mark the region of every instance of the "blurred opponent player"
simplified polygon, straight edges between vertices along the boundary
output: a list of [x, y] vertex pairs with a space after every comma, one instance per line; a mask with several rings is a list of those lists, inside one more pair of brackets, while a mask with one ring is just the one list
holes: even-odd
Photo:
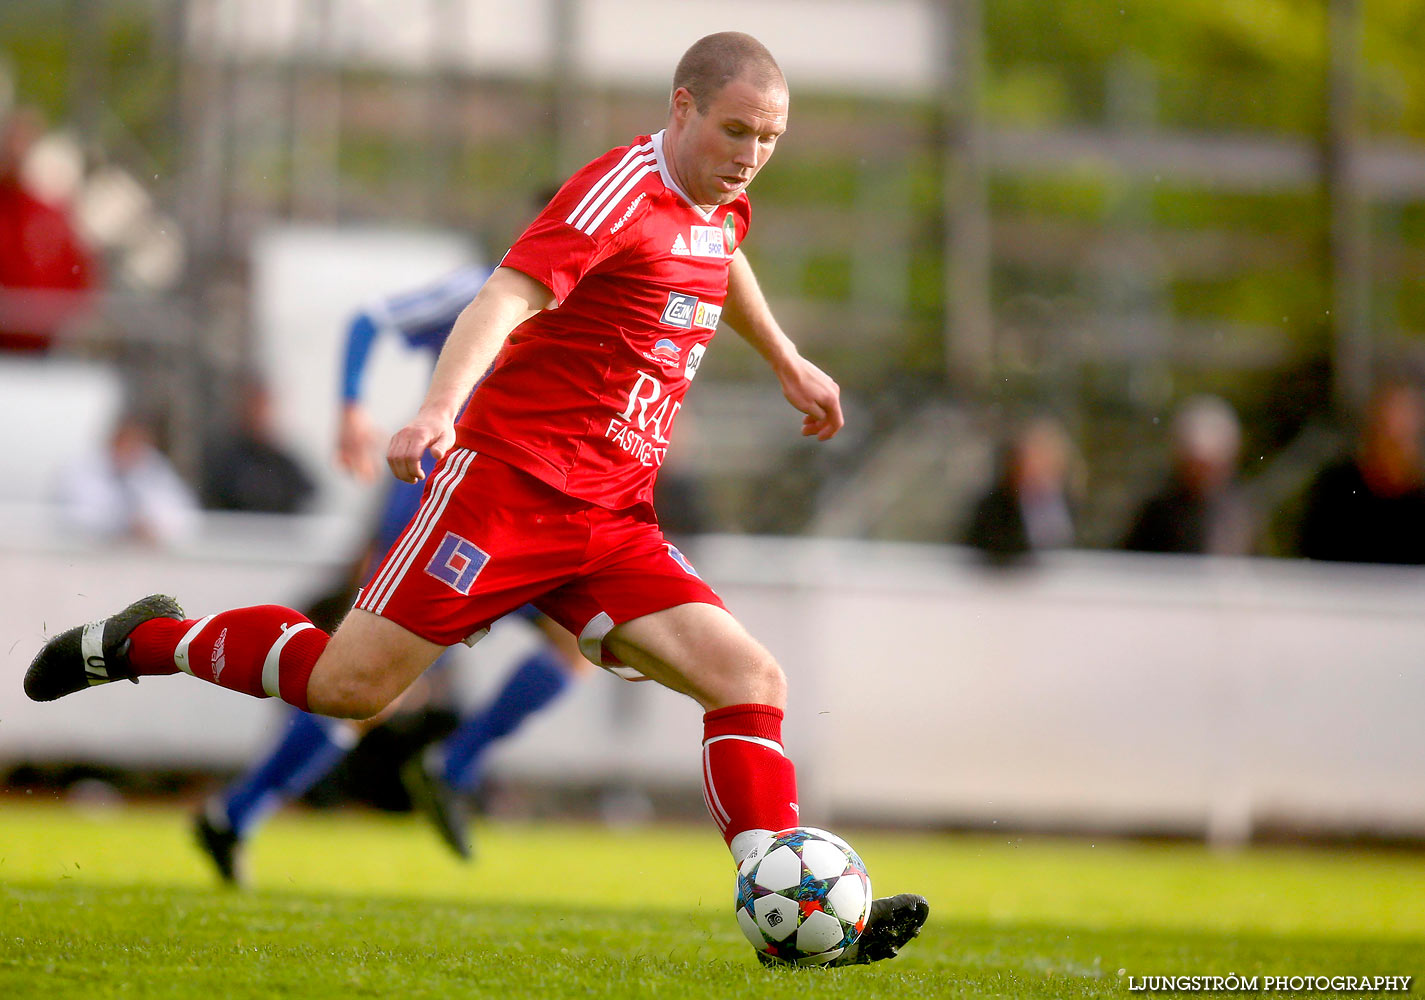
[[[544, 632], [545, 641], [517, 665], [497, 694], [463, 721], [442, 744], [443, 753], [418, 755], [401, 772], [413, 802], [431, 818], [447, 844], [463, 858], [471, 855], [471, 840], [464, 802], [480, 783], [485, 755], [491, 744], [516, 730], [525, 718], [552, 702], [566, 688], [570, 675], [588, 666], [568, 633], [527, 605], [516, 613]], [[366, 723], [354, 723], [293, 710], [281, 740], [242, 777], [208, 801], [195, 819], [196, 838], [225, 882], [240, 883], [244, 880], [243, 849], [245, 841], [280, 804], [299, 797], [329, 773], [383, 714]], [[374, 457], [383, 437], [362, 400], [363, 378], [373, 344], [384, 331], [398, 334], [409, 349], [429, 354], [434, 362], [458, 316], [490, 274], [487, 268], [469, 265], [428, 286], [386, 298], [358, 312], [348, 326], [344, 356], [337, 464], [364, 482], [375, 479]], [[351, 605], [356, 593], [407, 526], [420, 504], [421, 484], [396, 481], [391, 486], [369, 546], [336, 594], [321, 601], [326, 613], [307, 612], [332, 628]], [[447, 665], [451, 657], [444, 654], [431, 669]]]
[[[576, 173], [513, 246], [456, 323], [417, 416], [391, 439], [387, 458], [398, 479], [416, 481], [427, 451], [439, 458], [417, 515], [333, 637], [290, 609], [261, 605], [187, 620], [172, 598], [150, 596], [109, 618], [56, 635], [38, 654], [25, 681], [30, 697], [47, 701], [104, 681], [180, 671], [254, 696], [276, 696], [311, 712], [362, 719], [382, 711], [450, 644], [478, 639], [498, 617], [529, 601], [576, 635], [584, 655], [624, 677], [653, 679], [696, 700], [704, 709], [702, 764], [707, 805], [735, 859], [746, 857], [770, 832], [799, 825], [794, 769], [780, 741], [787, 680], [776, 660], [747, 633], [660, 530], [651, 503], [653, 484], [685, 393], [721, 318], [749, 342], [771, 366], [789, 403], [804, 414], [802, 433], [827, 441], [844, 425], [836, 382], [801, 356], [772, 315], [741, 248], [751, 220], [745, 189], [773, 152], [788, 120], [788, 87], [771, 54], [751, 36], [726, 31], [698, 40], [677, 64], [666, 128], [602, 155]], [[831, 964], [863, 963], [892, 957], [921, 928], [929, 909], [922, 896], [904, 894], [875, 900], [861, 938]], [[226, 635], [224, 670], [212, 669], [218, 635]], [[493, 361], [495, 366], [461, 412], [476, 382]]]

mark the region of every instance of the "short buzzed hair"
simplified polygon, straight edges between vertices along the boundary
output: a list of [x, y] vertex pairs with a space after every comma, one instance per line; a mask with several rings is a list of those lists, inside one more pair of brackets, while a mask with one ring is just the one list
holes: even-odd
[[785, 78], [769, 50], [752, 36], [739, 32], [728, 31], [708, 35], [695, 42], [684, 54], [676, 67], [673, 80], [673, 91], [684, 87], [691, 94], [699, 113], [705, 113], [711, 101], [721, 89], [734, 80], [745, 77], [756, 86], [764, 88], [776, 86], [786, 89]]

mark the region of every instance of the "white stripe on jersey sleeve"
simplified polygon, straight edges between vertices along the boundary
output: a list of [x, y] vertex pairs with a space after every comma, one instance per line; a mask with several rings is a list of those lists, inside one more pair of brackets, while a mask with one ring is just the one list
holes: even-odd
[[615, 174], [617, 174], [628, 162], [653, 150], [651, 142], [642, 145], [631, 147], [621, 160], [595, 183], [589, 190], [581, 201], [566, 219], [566, 224], [573, 225], [575, 220], [588, 206], [590, 199], [595, 198]]
[[585, 226], [580, 227], [583, 231], [592, 236], [599, 226], [628, 193], [642, 178], [656, 169], [655, 165], [650, 162], [645, 164], [636, 171], [632, 175], [617, 193], [607, 201], [602, 211]]
[[655, 160], [651, 143], [646, 143], [631, 149], [617, 165], [600, 178], [566, 220], [567, 224], [583, 229], [588, 219], [608, 197], [610, 191], [619, 185], [629, 172]]

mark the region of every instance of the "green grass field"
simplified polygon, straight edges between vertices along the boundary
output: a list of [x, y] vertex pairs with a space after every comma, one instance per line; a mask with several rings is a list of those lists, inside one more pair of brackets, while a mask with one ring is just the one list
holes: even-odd
[[853, 998], [969, 996], [1078, 997], [1129, 995], [1130, 978], [1154, 975], [1425, 975], [1425, 854], [1345, 850], [1259, 849], [1222, 855], [1197, 846], [1006, 837], [906, 835], [845, 831], [866, 860], [879, 894], [910, 889], [929, 896], [934, 911], [923, 935], [895, 961], [850, 969], [769, 971], [759, 967], [731, 917], [731, 867], [711, 826], [614, 831], [590, 825], [482, 825], [477, 863], [460, 865], [416, 819], [358, 812], [282, 814], [253, 843], [253, 890], [222, 891], [189, 841], [187, 812], [155, 808], [88, 811], [12, 799], [0, 802], [0, 998], [99, 997], [772, 997], [810, 994]]

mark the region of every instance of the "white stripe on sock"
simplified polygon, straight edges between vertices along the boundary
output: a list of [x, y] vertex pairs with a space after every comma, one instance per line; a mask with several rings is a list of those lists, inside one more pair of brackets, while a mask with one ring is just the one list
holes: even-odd
[[262, 671], [262, 687], [269, 697], [281, 698], [279, 685], [280, 671], [280, 658], [282, 650], [294, 635], [307, 629], [316, 628], [311, 622], [301, 622], [288, 626], [284, 626], [282, 634], [269, 649], [265, 658]]
[[705, 796], [708, 800], [710, 811], [721, 830], [726, 830], [731, 820], [730, 814], [721, 803], [713, 779], [708, 744], [711, 740], [704, 744], [704, 770]]
[[787, 756], [782, 746], [776, 742], [763, 738], [747, 735], [721, 735], [704, 740], [704, 748], [714, 743], [726, 740], [738, 740], [753, 743], [774, 750], [783, 756]]
[[198, 620], [180, 640], [173, 654], [174, 663], [181, 670], [192, 676], [194, 673], [189, 660], [189, 645], [217, 615], [209, 615]]

